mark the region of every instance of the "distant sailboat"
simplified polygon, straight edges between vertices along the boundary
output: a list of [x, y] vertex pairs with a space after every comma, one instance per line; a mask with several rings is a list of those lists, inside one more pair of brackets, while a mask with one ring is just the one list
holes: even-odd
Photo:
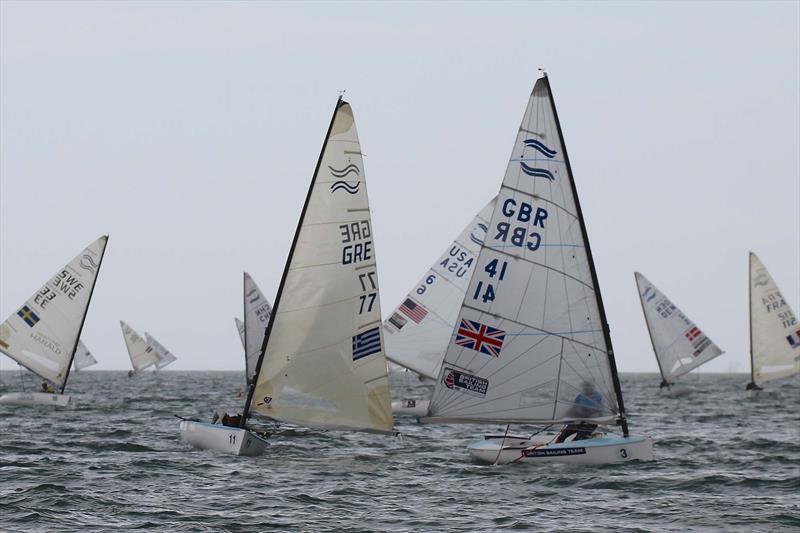
[[255, 412], [276, 420], [313, 428], [367, 431], [389, 433], [393, 430], [386, 362], [383, 349], [379, 292], [372, 229], [362, 157], [351, 106], [340, 98], [337, 103], [300, 218], [281, 281], [239, 427], [229, 427], [185, 420], [180, 423], [181, 438], [199, 448], [223, 450], [240, 455], [255, 455], [264, 452], [266, 442], [247, 429], [247, 418]]
[[177, 357], [172, 354], [169, 350], [153, 337], [149, 333], [145, 332], [145, 343], [152, 348], [157, 355], [158, 359], [155, 364], [154, 372], [157, 372], [177, 360]]
[[237, 317], [234, 317], [236, 327], [239, 334], [243, 349], [246, 350], [245, 333], [245, 325], [243, 321]]
[[[485, 236], [496, 199], [494, 197], [473, 219], [383, 323], [387, 359], [416, 373], [425, 378], [436, 380], [439, 374], [443, 357], [449, 343], [465, 292], [471, 278], [474, 264]], [[398, 415], [422, 416], [426, 414], [430, 403], [429, 398], [409, 397], [391, 402], [393, 412]]]
[[139, 373], [156, 364], [159, 360], [159, 355], [145, 340], [145, 339], [126, 323], [124, 321], [120, 321], [123, 337], [128, 351], [132, 366], [132, 370], [128, 372], [129, 377]]
[[248, 386], [252, 385], [256, 372], [256, 366], [261, 353], [267, 326], [273, 309], [255, 282], [246, 271], [243, 276], [243, 300], [244, 322], [241, 332], [245, 354], [246, 380]]
[[63, 394], [67, 382], [106, 247], [108, 236], [102, 236], [87, 247], [55, 275], [0, 326], [0, 351], [38, 376], [59, 388], [60, 392], [32, 392], [8, 393], [0, 396], [0, 403], [15, 405], [42, 405], [65, 406], [70, 402], [70, 395]]
[[750, 331], [751, 381], [747, 386], [747, 390], [760, 390], [763, 383], [774, 380], [789, 377], [800, 373], [800, 326], [792, 310], [781, 293], [772, 277], [756, 255], [751, 252], [749, 258]]
[[83, 342], [80, 339], [78, 345], [73, 361], [74, 371], [76, 372], [97, 364], [97, 361]]
[[635, 277], [641, 304], [653, 348], [662, 377], [661, 387], [671, 387], [677, 379], [720, 355], [724, 352], [679, 309], [644, 276], [636, 271]]
[[[536, 462], [562, 462], [592, 464], [623, 462], [635, 459], [652, 459], [652, 438], [630, 436], [608, 327], [583, 217], [564, 145], [548, 78], [544, 76], [535, 83], [512, 153], [492, 217], [443, 362], [430, 407], [428, 422], [452, 422], [534, 424], [548, 427], [567, 424], [559, 435], [548, 437], [493, 434], [467, 448], [473, 457], [487, 463]], [[621, 425], [623, 437], [603, 436], [595, 431], [599, 423]]]

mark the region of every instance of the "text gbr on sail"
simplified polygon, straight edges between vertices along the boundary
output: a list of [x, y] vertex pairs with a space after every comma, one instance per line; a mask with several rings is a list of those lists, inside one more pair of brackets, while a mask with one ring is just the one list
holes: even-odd
[[528, 225], [533, 228], [538, 227], [544, 229], [548, 214], [547, 210], [541, 207], [534, 208], [531, 204], [523, 201], [519, 202], [511, 197], [503, 202], [501, 209], [503, 215], [510, 218], [512, 222], [498, 222], [496, 227], [497, 231], [495, 239], [504, 242], [510, 242], [512, 246], [520, 247], [524, 246], [531, 251], [537, 250], [541, 243], [541, 236], [539, 232], [533, 231], [528, 234]]

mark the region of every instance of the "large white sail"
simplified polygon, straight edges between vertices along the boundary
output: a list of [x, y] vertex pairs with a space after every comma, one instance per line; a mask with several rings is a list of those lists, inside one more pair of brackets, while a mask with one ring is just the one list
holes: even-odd
[[431, 379], [438, 377], [443, 357], [451, 336], [482, 243], [495, 205], [495, 197], [473, 219], [383, 323], [385, 335], [386, 357], [393, 362]]
[[169, 350], [153, 337], [149, 333], [145, 332], [145, 338], [147, 345], [153, 348], [158, 357], [158, 361], [155, 363], [157, 371], [158, 370], [162, 369], [178, 359]]
[[55, 275], [8, 318], [0, 327], [0, 350], [23, 366], [45, 379], [49, 380], [63, 389], [67, 379], [107, 243], [108, 237], [103, 235], [87, 247]]
[[578, 419], [604, 422], [619, 418], [627, 434], [611, 346], [585, 229], [547, 77], [542, 77], [535, 84], [516, 139], [485, 240], [448, 347], [430, 407], [430, 418], [442, 420], [548, 423]]
[[750, 252], [750, 312], [752, 379], [755, 384], [786, 377], [800, 373], [800, 324], [766, 268], [755, 254]]
[[82, 340], [79, 340], [73, 361], [74, 369], [76, 372], [88, 367], [95, 365], [97, 361], [85, 345]]
[[143, 338], [124, 321], [120, 321], [122, 332], [133, 368], [134, 372], [139, 372], [155, 364], [159, 359], [158, 355], [152, 347], [148, 345], [144, 338]]
[[247, 384], [251, 383], [255, 375], [255, 369], [257, 361], [260, 356], [266, 329], [272, 309], [269, 303], [250, 275], [245, 271], [244, 276], [244, 336], [246, 371]]
[[362, 155], [351, 106], [340, 99], [337, 104], [300, 219], [268, 328], [266, 346], [249, 400], [249, 409], [273, 418], [314, 428], [331, 428], [390, 432], [393, 424], [382, 336], [380, 302], [374, 243]]
[[245, 326], [244, 322], [237, 317], [234, 317], [236, 327], [240, 337], [240, 340], [244, 349], [246, 350], [245, 335]]
[[668, 383], [722, 354], [722, 350], [642, 274], [636, 272], [635, 277], [643, 311], [654, 350], [664, 382]]

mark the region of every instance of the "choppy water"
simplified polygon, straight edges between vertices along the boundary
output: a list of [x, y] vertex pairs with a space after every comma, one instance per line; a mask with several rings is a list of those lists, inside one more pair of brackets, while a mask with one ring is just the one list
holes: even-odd
[[[65, 410], [0, 406], [0, 531], [43, 531], [140, 529], [150, 531], [371, 531], [610, 530], [653, 530], [800, 531], [800, 380], [770, 386], [771, 393], [752, 399], [744, 391], [747, 375], [707, 375], [690, 380], [697, 391], [684, 399], [660, 396], [656, 375], [622, 375], [622, 381], [632, 432], [654, 436], [656, 462], [601, 466], [533, 465], [482, 466], [471, 461], [464, 447], [491, 428], [475, 426], [418, 426], [410, 418], [396, 421], [403, 437], [279, 428], [272, 438], [270, 453], [258, 458], [242, 458], [193, 449], [179, 441], [176, 414], [208, 418], [215, 407], [242, 405], [233, 392], [242, 385], [240, 372], [171, 372], [128, 379], [124, 372], [84, 372], [69, 379], [74, 406]], [[7, 371], [0, 373], [4, 390], [19, 390], [19, 374]], [[392, 378], [403, 386], [409, 382], [401, 375]]]

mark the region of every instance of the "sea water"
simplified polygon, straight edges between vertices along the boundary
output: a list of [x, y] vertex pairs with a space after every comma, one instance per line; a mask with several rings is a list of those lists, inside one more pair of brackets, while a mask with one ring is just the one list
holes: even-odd
[[[75, 405], [66, 409], [0, 406], [0, 531], [103, 531], [129, 529], [152, 531], [529, 531], [548, 530], [799, 531], [800, 522], [800, 379], [765, 385], [766, 392], [754, 397], [744, 391], [749, 376], [705, 374], [687, 379], [692, 393], [676, 399], [659, 393], [659, 375], [623, 374], [621, 378], [632, 435], [650, 435], [655, 439], [654, 462], [596, 466], [516, 464], [492, 467], [472, 462], [465, 447], [488, 431], [503, 431], [505, 426], [421, 425], [409, 418], [395, 420], [401, 436], [316, 431], [284, 425], [273, 427], [268, 454], [255, 458], [234, 457], [221, 453], [194, 449], [179, 440], [177, 415], [209, 420], [215, 407], [242, 408], [243, 373], [167, 371], [128, 378], [125, 372], [85, 371], [71, 376], [68, 389]], [[391, 376], [395, 395], [428, 393], [427, 387], [403, 374]], [[16, 371], [0, 372], [0, 391], [21, 390], [21, 375]], [[24, 384], [29, 391], [37, 386], [29, 375]], [[515, 433], [535, 430], [512, 426]]]

